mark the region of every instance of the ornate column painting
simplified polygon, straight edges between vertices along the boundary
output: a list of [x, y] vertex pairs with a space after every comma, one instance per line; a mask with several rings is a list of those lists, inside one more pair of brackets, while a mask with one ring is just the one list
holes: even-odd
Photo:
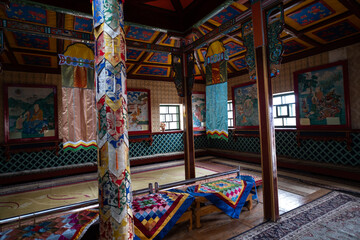
[[97, 125], [98, 163], [99, 196], [100, 224], [100, 239], [133, 239], [133, 218], [131, 205], [132, 197], [130, 174], [129, 153], [129, 145], [127, 125], [127, 96], [126, 77], [125, 52], [125, 35], [123, 21], [123, 1], [111, 0], [93, 0], [94, 29], [94, 33], [96, 41], [95, 62], [96, 81], [95, 86], [96, 95]]
[[206, 132], [208, 137], [218, 139], [223, 139], [227, 141], [228, 137], [228, 126], [227, 103], [227, 65], [228, 55], [226, 50], [222, 43], [218, 41], [211, 43], [207, 50], [205, 62], [206, 74], [206, 95], [207, 99], [206, 104]]
[[62, 89], [62, 101], [61, 126], [60, 130], [63, 138], [64, 144], [63, 146], [65, 150], [74, 150], [96, 148], [96, 118], [94, 98], [95, 98], [94, 85], [94, 53], [87, 45], [80, 43], [75, 43], [67, 48], [63, 54], [59, 54], [59, 65], [61, 65]]

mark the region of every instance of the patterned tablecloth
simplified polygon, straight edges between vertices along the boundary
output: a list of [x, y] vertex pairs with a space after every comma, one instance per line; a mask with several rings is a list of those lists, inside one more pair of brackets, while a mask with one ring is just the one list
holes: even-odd
[[163, 238], [170, 230], [182, 215], [190, 206], [194, 199], [194, 197], [187, 193], [177, 190], [173, 190], [169, 191], [160, 191], [160, 192], [143, 196], [135, 197], [133, 201], [133, 213], [134, 217], [135, 239], [148, 240], [152, 239], [159, 240]]
[[255, 181], [253, 177], [247, 176], [242, 176], [241, 178], [237, 178], [221, 179], [215, 181], [197, 185], [188, 188], [187, 192], [196, 197], [197, 196], [205, 197], [207, 199], [213, 204], [224, 212], [228, 215], [233, 218], [239, 218], [240, 213], [253, 186], [255, 186]]

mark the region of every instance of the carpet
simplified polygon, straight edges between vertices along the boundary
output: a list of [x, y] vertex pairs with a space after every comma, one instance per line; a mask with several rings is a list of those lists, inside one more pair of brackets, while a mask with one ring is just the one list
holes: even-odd
[[25, 239], [29, 239], [66, 240], [64, 239], [71, 240], [80, 239], [84, 235], [86, 231], [91, 225], [97, 221], [99, 215], [98, 211], [92, 210], [85, 210], [80, 212], [72, 213], [56, 218], [41, 222], [31, 225], [23, 226], [18, 228], [10, 229], [0, 233], [0, 239], [3, 240]]
[[360, 239], [360, 230], [359, 226], [360, 218], [360, 198], [350, 195], [334, 191], [324, 196], [309, 203], [282, 215], [280, 219], [277, 223], [271, 222], [266, 222], [251, 229], [235, 237], [231, 238], [232, 240], [255, 239], [272, 239], [295, 240], [304, 239], [308, 240], [331, 239], [340, 239], [345, 240]]

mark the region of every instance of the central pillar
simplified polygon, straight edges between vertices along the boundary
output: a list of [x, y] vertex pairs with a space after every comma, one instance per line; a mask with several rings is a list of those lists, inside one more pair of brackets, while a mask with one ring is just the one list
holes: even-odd
[[256, 78], [258, 93], [259, 119], [259, 127], [261, 150], [261, 158], [262, 172], [263, 186], [264, 218], [275, 221], [279, 220], [278, 192], [277, 183], [277, 166], [275, 142], [275, 132], [273, 120], [272, 92], [270, 75], [268, 67], [266, 40], [266, 28], [261, 4], [261, 0], [253, 0], [251, 8], [252, 10], [252, 15], [254, 40], [256, 71]]
[[130, 175], [129, 152], [129, 145], [127, 125], [127, 95], [126, 72], [125, 58], [126, 54], [125, 37], [123, 17], [123, 0], [93, 0], [94, 31], [95, 39], [95, 80], [97, 123], [98, 167], [99, 200], [100, 226], [100, 239], [133, 239], [133, 219], [131, 206], [132, 198]]

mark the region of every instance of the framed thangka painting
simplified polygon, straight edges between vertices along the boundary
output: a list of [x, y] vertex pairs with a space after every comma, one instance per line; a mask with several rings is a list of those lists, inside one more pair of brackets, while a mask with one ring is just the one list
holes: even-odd
[[193, 128], [198, 131], [205, 130], [206, 116], [206, 103], [205, 92], [193, 92], [192, 95], [192, 103], [193, 123]]
[[350, 128], [350, 111], [348, 85], [347, 60], [294, 72], [294, 87], [296, 99], [296, 111], [297, 129], [345, 129]]
[[241, 84], [232, 87], [233, 101], [234, 126], [235, 129], [257, 129], [259, 125], [258, 106], [257, 89], [257, 85], [253, 81], [248, 83]]
[[129, 129], [128, 127], [129, 134], [144, 133], [151, 133], [151, 121], [150, 94], [150, 90], [144, 89], [128, 89], [127, 97], [128, 99], [128, 107]]
[[18, 143], [44, 141], [58, 140], [58, 122], [57, 99], [57, 90], [56, 86], [35, 85], [9, 85], [4, 85], [4, 114], [5, 136], [5, 143]]

